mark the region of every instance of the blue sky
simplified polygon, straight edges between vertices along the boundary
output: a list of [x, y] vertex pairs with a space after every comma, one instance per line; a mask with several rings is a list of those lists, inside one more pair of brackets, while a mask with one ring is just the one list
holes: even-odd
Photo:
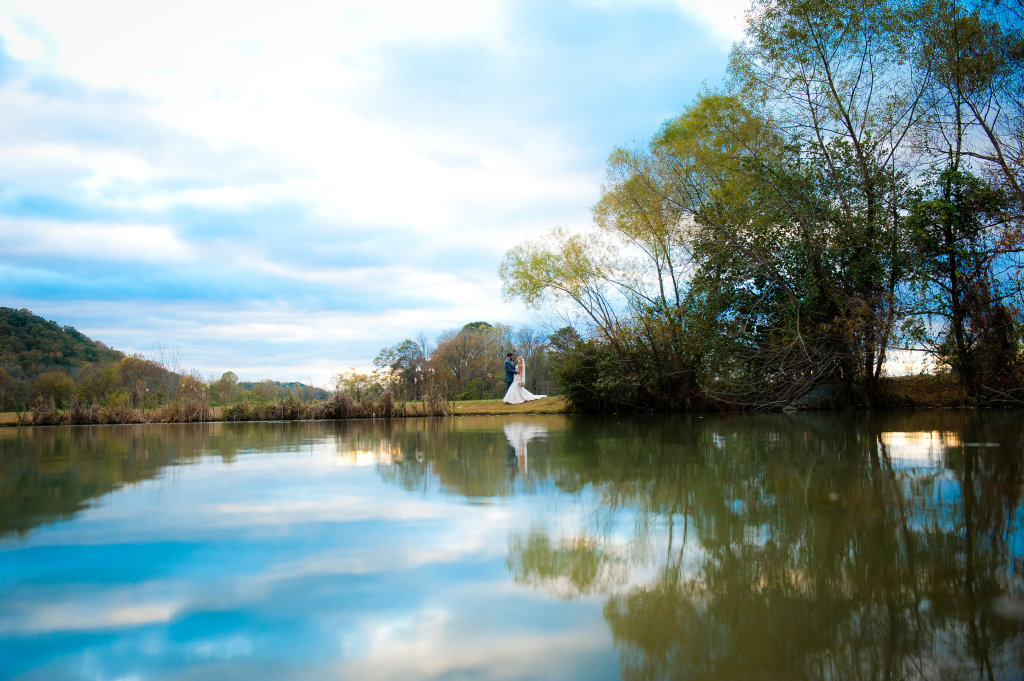
[[179, 366], [213, 378], [230, 369], [244, 379], [298, 380], [323, 385], [350, 367], [368, 367], [380, 348], [423, 333], [429, 338], [474, 320], [542, 326], [544, 321], [517, 302], [502, 301], [497, 268], [506, 249], [557, 227], [585, 229], [604, 178], [605, 159], [615, 146], [645, 142], [704, 85], [722, 81], [729, 46], [739, 37], [745, 2], [684, 0], [544, 2], [510, 0], [357, 2], [181, 0], [177, 2], [0, 0], [0, 305], [31, 310], [126, 352], [173, 354]]

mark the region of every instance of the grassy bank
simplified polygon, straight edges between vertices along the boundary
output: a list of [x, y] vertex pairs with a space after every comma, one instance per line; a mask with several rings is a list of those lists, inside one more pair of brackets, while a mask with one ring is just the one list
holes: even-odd
[[882, 399], [891, 408], [915, 408], [919, 409], [936, 408], [953, 408], [974, 406], [959, 380], [949, 375], [912, 375], [885, 379], [882, 384]]
[[500, 399], [486, 400], [475, 400], [455, 402], [454, 415], [491, 415], [514, 414], [550, 414], [569, 413], [571, 409], [569, 404], [562, 396], [553, 396], [517, 405], [504, 404]]
[[[499, 399], [448, 402], [450, 415], [555, 414], [569, 413], [571, 409], [567, 401], [558, 395], [518, 405], [506, 405]], [[229, 407], [212, 407], [209, 412], [209, 421], [270, 420], [294, 420], [308, 417], [308, 413], [297, 411], [286, 404], [266, 403], [260, 408], [247, 408], [243, 405], [233, 405]], [[311, 418], [353, 418], [397, 416], [419, 417], [436, 414], [426, 402], [409, 402], [395, 404], [390, 414], [380, 414], [371, 410], [364, 414], [361, 409], [351, 409], [340, 413], [324, 410]], [[166, 422], [185, 422], [198, 420], [185, 418], [169, 420], [167, 411], [153, 410], [132, 410], [131, 419], [124, 419], [125, 423]], [[0, 412], [0, 426], [15, 426], [19, 424], [17, 412]], [[22, 423], [27, 425], [33, 422], [32, 412], [21, 412]]]
[[[300, 403], [295, 401], [251, 402], [245, 401], [226, 407], [208, 407], [190, 412], [172, 404], [153, 410], [126, 410], [122, 413], [107, 414], [98, 412], [99, 417], [87, 413], [70, 416], [64, 411], [42, 423], [135, 423], [158, 422], [287, 420], [478, 415], [543, 414], [566, 414], [574, 410], [563, 396], [552, 396], [518, 405], [508, 405], [498, 399], [445, 402], [354, 402], [343, 397], [335, 397], [325, 402]], [[923, 409], [974, 407], [956, 378], [946, 375], [919, 375], [884, 379], [881, 394], [882, 409]], [[0, 426], [16, 426], [19, 422], [17, 412], [0, 412]], [[30, 412], [21, 412], [21, 423], [32, 424], [34, 415]]]

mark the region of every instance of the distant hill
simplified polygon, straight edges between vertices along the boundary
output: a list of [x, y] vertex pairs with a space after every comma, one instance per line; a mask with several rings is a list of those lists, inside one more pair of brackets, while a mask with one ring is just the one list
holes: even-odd
[[[288, 382], [268, 380], [260, 381], [261, 382], [241, 381], [237, 384], [242, 391], [260, 393], [261, 388], [264, 392], [263, 397], [270, 399], [279, 399], [290, 395], [300, 400], [306, 401], [316, 399], [322, 400], [330, 397], [330, 392], [324, 389], [295, 381]], [[271, 386], [270, 391], [265, 388]]]
[[[62, 388], [50, 388], [54, 403], [59, 402], [58, 393], [69, 395], [72, 390], [86, 402], [101, 401], [118, 388], [128, 392], [133, 407], [151, 407], [165, 402], [176, 390], [182, 375], [169, 370], [160, 363], [137, 355], [130, 356], [89, 338], [74, 328], [39, 317], [28, 310], [0, 307], [0, 411], [33, 403], [41, 389], [36, 382], [54, 378], [48, 374], [56, 371], [68, 374]], [[241, 382], [231, 399], [236, 399], [251, 394], [269, 400], [290, 396], [303, 401], [328, 398], [329, 394], [326, 390], [296, 382], [267, 381]], [[108, 369], [116, 362], [117, 366], [113, 373]]]
[[0, 307], [0, 365], [8, 374], [17, 379], [29, 380], [44, 372], [62, 368], [70, 371], [89, 363], [96, 364], [112, 363], [122, 358], [124, 354], [86, 336], [73, 327], [60, 325], [33, 314], [29, 310]]

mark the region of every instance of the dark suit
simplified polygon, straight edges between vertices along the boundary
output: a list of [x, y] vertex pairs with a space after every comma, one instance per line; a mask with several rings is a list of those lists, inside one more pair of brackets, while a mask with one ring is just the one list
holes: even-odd
[[516, 363], [511, 359], [506, 357], [504, 364], [505, 372], [506, 392], [516, 378]]

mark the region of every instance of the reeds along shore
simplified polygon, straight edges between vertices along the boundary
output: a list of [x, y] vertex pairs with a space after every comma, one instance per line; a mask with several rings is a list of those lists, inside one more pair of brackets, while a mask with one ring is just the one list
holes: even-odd
[[423, 400], [412, 403], [397, 401], [391, 392], [386, 391], [376, 398], [355, 399], [345, 393], [336, 393], [328, 399], [303, 402], [291, 397], [275, 400], [254, 400], [247, 398], [239, 402], [222, 407], [214, 407], [201, 398], [188, 398], [170, 401], [154, 409], [133, 408], [125, 401], [116, 401], [102, 405], [81, 403], [76, 400], [68, 409], [58, 409], [49, 401], [39, 401], [30, 412], [17, 413], [17, 425], [73, 425], [163, 423], [185, 423], [214, 421], [317, 420], [363, 418], [385, 418], [409, 416], [447, 416], [454, 413], [454, 404], [441, 395], [429, 395]]
[[[103, 424], [178, 423], [218, 421], [242, 422], [347, 419], [461, 415], [466, 414], [561, 413], [580, 412], [579, 406], [566, 396], [556, 396], [523, 405], [504, 405], [498, 400], [452, 401], [439, 389], [415, 401], [398, 400], [393, 392], [386, 390], [374, 396], [357, 396], [339, 390], [325, 400], [302, 401], [293, 396], [270, 400], [248, 397], [226, 406], [213, 406], [202, 393], [185, 394], [154, 408], [133, 408], [125, 394], [115, 394], [100, 404], [88, 404], [76, 399], [67, 408], [56, 408], [51, 400], [41, 400], [30, 410], [0, 414], [0, 425], [80, 425]], [[922, 375], [884, 379], [880, 410], [976, 408], [956, 377], [946, 375], [926, 376]]]

